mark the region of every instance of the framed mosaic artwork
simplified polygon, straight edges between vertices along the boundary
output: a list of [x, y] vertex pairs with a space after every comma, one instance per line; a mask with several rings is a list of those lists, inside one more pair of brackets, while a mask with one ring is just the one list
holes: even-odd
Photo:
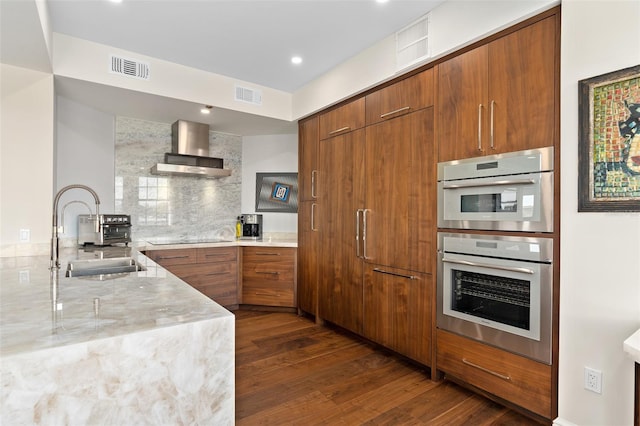
[[256, 212], [271, 212], [296, 213], [298, 209], [298, 192], [297, 173], [256, 173]]
[[640, 211], [640, 65], [579, 81], [579, 143], [578, 212], [629, 212]]

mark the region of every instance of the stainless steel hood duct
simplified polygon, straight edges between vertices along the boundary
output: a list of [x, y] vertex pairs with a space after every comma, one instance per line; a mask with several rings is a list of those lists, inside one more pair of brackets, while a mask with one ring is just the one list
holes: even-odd
[[151, 168], [151, 174], [158, 175], [181, 175], [214, 178], [230, 176], [231, 170], [223, 168], [223, 159], [209, 156], [209, 125], [183, 120], [179, 120], [172, 124], [172, 153], [166, 153], [164, 163], [158, 163]]

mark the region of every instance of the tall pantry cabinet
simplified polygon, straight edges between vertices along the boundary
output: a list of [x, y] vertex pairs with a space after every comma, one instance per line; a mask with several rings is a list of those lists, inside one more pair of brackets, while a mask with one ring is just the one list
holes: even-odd
[[299, 183], [298, 198], [299, 196], [298, 219], [298, 279], [297, 283], [298, 293], [297, 307], [301, 310], [316, 316], [317, 308], [317, 288], [319, 245], [319, 239], [318, 216], [320, 212], [318, 198], [316, 193], [318, 169], [318, 145], [319, 141], [318, 116], [299, 122], [299, 172], [298, 177]]
[[[318, 296], [317, 317], [334, 323], [426, 364], [431, 360], [433, 281], [431, 259], [435, 206], [433, 70], [427, 70], [319, 115], [319, 150], [316, 180], [317, 206], [315, 213], [319, 251], [317, 267]], [[305, 209], [299, 219], [301, 223], [309, 222]], [[301, 145], [307, 139], [303, 134], [305, 122], [301, 122]], [[313, 313], [301, 305], [301, 310]]]

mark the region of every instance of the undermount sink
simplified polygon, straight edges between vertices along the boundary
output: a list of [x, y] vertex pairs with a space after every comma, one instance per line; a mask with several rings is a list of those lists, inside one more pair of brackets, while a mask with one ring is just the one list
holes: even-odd
[[71, 261], [67, 265], [66, 277], [101, 276], [105, 275], [122, 274], [146, 270], [146, 268], [140, 264], [134, 259], [130, 257], [122, 257], [118, 258], [96, 259], [77, 260]]

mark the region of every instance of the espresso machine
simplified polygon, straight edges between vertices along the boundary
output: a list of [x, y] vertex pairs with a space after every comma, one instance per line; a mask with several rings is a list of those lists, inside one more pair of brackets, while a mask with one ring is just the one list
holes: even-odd
[[258, 241], [263, 239], [263, 219], [261, 214], [242, 214], [240, 217], [240, 221], [242, 228], [242, 232], [241, 239], [248, 240], [254, 240]]

